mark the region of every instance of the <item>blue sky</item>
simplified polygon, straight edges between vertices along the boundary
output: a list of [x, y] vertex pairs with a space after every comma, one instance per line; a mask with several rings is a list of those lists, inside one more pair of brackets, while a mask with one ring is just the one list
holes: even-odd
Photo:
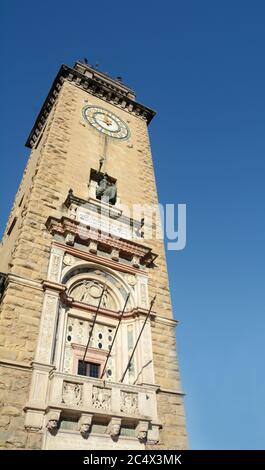
[[265, 151], [264, 118], [265, 101], [264, 88], [265, 5], [264, 1], [248, 0], [197, 1], [129, 2], [50, 1], [41, 2], [4, 0], [1, 4], [1, 25], [0, 29], [2, 68], [0, 79], [2, 136], [1, 144], [0, 199], [0, 220], [2, 232], [28, 156], [24, 143], [37, 113], [61, 63], [73, 64], [75, 60], [87, 57], [91, 64], [100, 63], [100, 69], [115, 76], [119, 75], [136, 90], [138, 99], [159, 112], [150, 126], [151, 140], [160, 201], [164, 203], [187, 203], [187, 246], [182, 252], [168, 252], [168, 263], [175, 317], [180, 321], [177, 332], [178, 348], [183, 387], [187, 395], [185, 400], [190, 446], [195, 449], [265, 449], [264, 304], [264, 281], [265, 275], [264, 252], [264, 155]]

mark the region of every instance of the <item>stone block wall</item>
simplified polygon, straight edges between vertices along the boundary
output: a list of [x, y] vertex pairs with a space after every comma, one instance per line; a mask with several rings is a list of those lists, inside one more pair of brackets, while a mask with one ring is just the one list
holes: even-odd
[[[2, 409], [0, 424], [2, 441], [7, 438], [6, 447], [34, 448], [40, 446], [40, 435], [27, 437], [23, 422], [23, 409], [28, 399], [31, 362], [35, 352], [43, 297], [41, 282], [47, 278], [47, 273], [52, 237], [46, 230], [45, 223], [49, 216], [60, 217], [67, 212], [63, 204], [70, 187], [79, 198], [88, 198], [88, 184], [91, 167], [97, 170], [104, 146], [103, 136], [90, 126], [84, 124], [81, 112], [82, 107], [87, 104], [99, 105], [117, 114], [127, 123], [131, 130], [131, 137], [129, 141], [109, 141], [106, 148], [107, 154], [105, 171], [117, 179], [119, 196], [123, 204], [157, 204], [158, 200], [147, 128], [144, 120], [87, 93], [73, 84], [65, 81], [61, 89], [58, 97], [36, 149], [33, 149], [18, 192], [14, 204], [7, 228], [13, 215], [17, 213], [18, 219], [14, 232], [9, 236], [5, 232], [1, 249], [0, 271], [4, 271], [20, 281], [10, 280], [0, 305], [0, 364], [4, 365]], [[186, 448], [186, 438], [182, 396], [163, 392], [163, 388], [180, 392], [180, 386], [176, 353], [174, 327], [156, 323], [153, 328], [153, 346], [156, 383], [162, 387], [158, 396], [159, 410], [159, 419], [163, 425], [161, 448]], [[151, 299], [156, 293], [157, 298], [154, 310], [159, 316], [171, 319], [172, 313], [163, 240], [143, 240], [159, 255], [153, 267], [149, 269], [149, 294]], [[19, 368], [14, 367], [12, 361], [20, 364]], [[19, 206], [23, 194], [23, 205]], [[21, 388], [18, 393], [16, 386]]]

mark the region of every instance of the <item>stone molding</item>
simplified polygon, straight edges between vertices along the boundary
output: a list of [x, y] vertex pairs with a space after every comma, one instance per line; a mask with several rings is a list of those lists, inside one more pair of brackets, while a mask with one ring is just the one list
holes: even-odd
[[159, 323], [170, 326], [174, 328], [179, 324], [179, 321], [174, 319], [170, 319], [165, 317], [163, 317], [158, 314], [156, 316], [156, 322]]
[[[60, 299], [62, 304], [66, 306], [89, 312], [93, 314], [97, 311], [97, 307], [90, 305], [82, 303], [83, 302], [76, 301], [65, 293], [65, 294], [61, 295]], [[137, 307], [131, 310], [124, 313], [123, 318], [125, 319], [134, 318], [142, 316], [142, 317], [146, 317], [147, 313], [148, 313], [148, 309]], [[98, 313], [100, 315], [117, 319], [121, 315], [121, 311], [114, 311], [103, 308], [99, 308]], [[150, 318], [154, 320], [156, 318], [156, 314], [153, 310], [150, 315]]]
[[64, 244], [54, 240], [53, 242], [53, 246], [57, 246], [64, 249], [66, 254], [68, 254], [85, 261], [93, 262], [98, 264], [104, 266], [126, 273], [131, 274], [141, 274], [146, 275], [146, 273], [143, 269], [139, 268], [135, 268], [134, 266], [130, 265], [123, 264], [110, 258], [106, 258], [98, 254], [96, 255], [90, 252], [85, 251], [75, 247]]
[[[54, 217], [49, 217], [46, 223], [47, 230], [53, 235], [60, 235], [65, 237], [66, 244], [73, 245], [78, 240], [82, 242], [94, 241], [102, 246], [107, 250], [115, 248], [121, 253], [128, 257], [131, 257], [133, 266], [140, 267], [140, 264], [148, 266], [156, 259], [157, 255], [153, 253], [151, 248], [135, 242], [121, 238], [118, 239], [110, 236], [102, 231], [100, 232], [90, 227], [89, 228], [78, 222], [63, 216], [59, 219]], [[69, 236], [71, 236], [71, 242], [69, 237]]]
[[0, 358], [0, 365], [1, 367], [14, 368], [20, 370], [30, 370], [32, 369], [32, 365], [24, 363], [24, 362], [15, 361], [11, 360], [3, 359]]
[[34, 281], [30, 279], [13, 274], [8, 273], [7, 276], [7, 285], [10, 283], [16, 284], [28, 287], [42, 291], [42, 286], [41, 282]]
[[179, 390], [170, 389], [166, 389], [161, 387], [158, 387], [158, 393], [174, 395], [183, 396], [187, 395], [185, 393]]

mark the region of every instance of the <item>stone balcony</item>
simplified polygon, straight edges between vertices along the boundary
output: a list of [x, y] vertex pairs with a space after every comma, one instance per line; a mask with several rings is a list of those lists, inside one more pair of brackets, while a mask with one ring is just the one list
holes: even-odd
[[104, 421], [109, 424], [108, 429], [109, 434], [113, 433], [113, 428], [119, 428], [123, 425], [130, 425], [135, 428], [136, 437], [142, 440], [158, 441], [159, 426], [157, 419], [156, 392], [157, 386], [147, 384], [139, 385], [130, 385], [112, 382], [94, 378], [72, 375], [55, 371], [51, 371], [49, 377], [50, 382], [49, 391], [49, 395], [47, 403], [47, 424], [49, 421], [49, 417], [57, 415], [58, 421], [60, 415], [69, 416], [75, 416], [79, 418], [80, 424], [79, 429], [85, 423], [89, 426], [96, 420]]
[[119, 383], [115, 383], [94, 378], [82, 376], [72, 375], [55, 371], [50, 372], [50, 391], [48, 401], [48, 407], [58, 407], [65, 410], [74, 410], [82, 412], [90, 412], [96, 415], [112, 416], [113, 415], [130, 420], [135, 420], [144, 419], [151, 421], [157, 419], [156, 408], [156, 386], [152, 385], [130, 385]]
[[[118, 438], [123, 429], [129, 427], [135, 439], [143, 443], [156, 444], [159, 440], [159, 430], [160, 426], [157, 419], [157, 405], [156, 400], [157, 386], [151, 384], [131, 385], [106, 381], [100, 379], [60, 372], [53, 369], [47, 374], [47, 393], [42, 405], [40, 401], [41, 396], [39, 388], [34, 386], [33, 393], [29, 402], [25, 408], [26, 414], [25, 426], [29, 429], [46, 429], [55, 438], [59, 430], [58, 438], [61, 432], [60, 421], [67, 419], [77, 423], [77, 428], [80, 434], [89, 436], [93, 426], [100, 422], [105, 428], [105, 435], [115, 439]], [[37, 377], [36, 383], [40, 381]], [[43, 419], [39, 421], [42, 414]]]

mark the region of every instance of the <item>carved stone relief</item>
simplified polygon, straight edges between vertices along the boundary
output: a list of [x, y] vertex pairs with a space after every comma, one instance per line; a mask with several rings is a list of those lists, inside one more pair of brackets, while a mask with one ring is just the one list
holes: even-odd
[[147, 294], [146, 285], [143, 283], [141, 283], [140, 286], [140, 291], [141, 305], [145, 307], [147, 306]]
[[129, 274], [125, 274], [125, 276], [124, 277], [126, 282], [131, 286], [135, 286], [136, 282], [136, 279], [134, 275]]
[[55, 326], [57, 309], [57, 303], [58, 299], [57, 295], [52, 295], [46, 294], [44, 302], [43, 312], [42, 313], [41, 326], [39, 336], [39, 340], [36, 357], [36, 361], [41, 361], [49, 364], [52, 350], [52, 346], [53, 336]]
[[140, 266], [140, 257], [136, 255], [134, 255], [132, 259], [132, 265], [137, 268], [141, 267]]
[[69, 217], [74, 220], [76, 220], [76, 214], [77, 206], [75, 206], [72, 204], [69, 209]]
[[[100, 298], [102, 293], [103, 285], [99, 281], [95, 280], [86, 280], [74, 287], [71, 292], [71, 296], [76, 300], [94, 306], [98, 306]], [[113, 297], [108, 288], [106, 288], [101, 301], [101, 307], [113, 310], [117, 309], [116, 308], [116, 303]]]
[[57, 282], [59, 279], [59, 272], [61, 265], [61, 256], [55, 255], [53, 255], [52, 258], [52, 264], [50, 274], [50, 280], [55, 281]]
[[52, 281], [59, 282], [60, 278], [62, 264], [63, 250], [60, 249], [55, 247], [52, 247], [49, 268], [48, 279]]
[[138, 398], [137, 394], [133, 393], [125, 392], [121, 392], [121, 411], [127, 414], [133, 415], [132, 414], [138, 413]]
[[103, 410], [110, 410], [111, 408], [111, 391], [112, 390], [99, 387], [93, 387], [92, 400], [92, 406], [95, 408]]
[[72, 246], [74, 245], [75, 241], [75, 235], [71, 233], [67, 233], [69, 234], [66, 234], [65, 239], [66, 244]]
[[82, 385], [74, 383], [66, 382], [63, 383], [63, 388], [62, 403], [66, 404], [67, 405], [73, 405], [77, 406], [81, 405], [82, 401]]
[[74, 263], [75, 259], [72, 255], [68, 254], [65, 254], [63, 261], [64, 265], [69, 266], [70, 266]]
[[60, 416], [60, 410], [55, 410], [55, 411], [48, 413], [46, 420], [46, 427], [51, 434], [52, 432], [52, 434], [56, 432], [58, 428]]

